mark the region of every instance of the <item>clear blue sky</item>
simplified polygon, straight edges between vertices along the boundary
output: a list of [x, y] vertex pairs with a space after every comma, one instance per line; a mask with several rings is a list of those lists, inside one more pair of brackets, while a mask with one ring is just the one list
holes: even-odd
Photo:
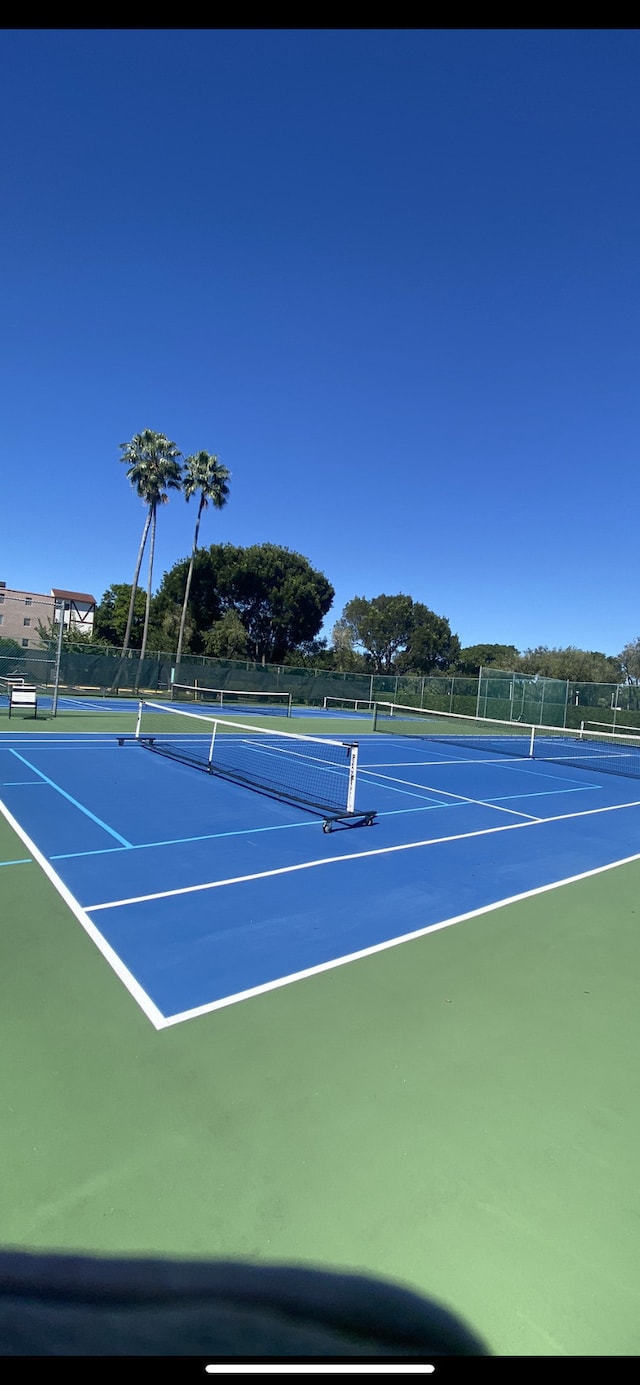
[[[203, 448], [217, 453], [233, 474], [230, 504], [205, 520], [201, 542], [280, 543], [304, 553], [337, 589], [327, 631], [351, 596], [405, 591], [448, 618], [463, 643], [572, 644], [614, 653], [640, 633], [638, 559], [640, 380], [640, 33], [636, 31], [35, 31], [4, 31], [0, 40], [3, 449], [0, 501], [0, 576], [8, 585], [46, 591], [57, 585], [101, 595], [111, 582], [131, 580], [144, 515], [119, 460], [119, 444], [146, 427], [163, 431], [186, 453]], [[195, 508], [176, 497], [160, 516], [156, 577], [189, 552]]]

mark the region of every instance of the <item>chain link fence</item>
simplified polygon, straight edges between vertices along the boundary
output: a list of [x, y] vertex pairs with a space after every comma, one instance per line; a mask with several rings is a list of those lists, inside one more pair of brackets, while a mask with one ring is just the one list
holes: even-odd
[[[640, 731], [640, 685], [589, 684], [481, 668], [479, 677], [392, 675], [342, 672], [277, 665], [265, 665], [248, 660], [217, 659], [198, 655], [184, 655], [178, 667], [170, 653], [152, 653], [141, 661], [136, 650], [124, 656], [115, 648], [80, 645], [62, 653], [59, 690], [97, 696], [130, 696], [138, 692], [169, 697], [172, 683], [191, 684], [197, 679], [201, 686], [232, 691], [290, 692], [294, 704], [321, 707], [326, 697], [365, 701], [388, 701], [400, 704], [537, 725], [579, 727], [584, 720], [614, 728]], [[55, 672], [55, 651], [25, 649], [3, 653], [0, 646], [0, 677], [21, 676], [42, 688], [53, 687]]]

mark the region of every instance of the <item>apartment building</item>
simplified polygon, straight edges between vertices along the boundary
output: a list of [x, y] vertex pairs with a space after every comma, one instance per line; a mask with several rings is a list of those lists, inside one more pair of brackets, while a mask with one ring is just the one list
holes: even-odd
[[57, 620], [57, 611], [64, 605], [64, 628], [74, 634], [87, 635], [92, 634], [96, 603], [95, 598], [90, 594], [54, 588], [47, 594], [8, 588], [4, 582], [0, 582], [0, 638], [14, 639], [24, 648], [41, 648], [38, 626], [49, 630]]

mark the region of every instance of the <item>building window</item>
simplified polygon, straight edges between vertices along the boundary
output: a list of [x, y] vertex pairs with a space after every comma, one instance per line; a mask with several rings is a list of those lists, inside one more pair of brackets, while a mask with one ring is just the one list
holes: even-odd
[[3, 615], [0, 615], [0, 625], [3, 623], [4, 617]]
[[0, 592], [0, 603], [5, 601], [5, 596], [3, 592]]
[[29, 607], [32, 603], [32, 598], [26, 596], [25, 601], [25, 605]]
[[22, 639], [22, 647], [28, 647], [29, 645], [29, 640], [27, 639]]
[[23, 621], [23, 625], [26, 626], [30, 626], [31, 622], [31, 618], [24, 618]]

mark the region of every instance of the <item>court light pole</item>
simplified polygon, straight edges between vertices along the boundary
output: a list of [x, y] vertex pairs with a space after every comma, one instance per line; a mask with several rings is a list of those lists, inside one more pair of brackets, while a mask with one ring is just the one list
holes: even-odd
[[57, 651], [55, 668], [53, 697], [52, 706], [52, 713], [54, 717], [57, 715], [61, 659], [64, 628], [64, 617], [67, 606], [66, 601], [62, 600], [58, 607], [58, 613], [59, 625]]

